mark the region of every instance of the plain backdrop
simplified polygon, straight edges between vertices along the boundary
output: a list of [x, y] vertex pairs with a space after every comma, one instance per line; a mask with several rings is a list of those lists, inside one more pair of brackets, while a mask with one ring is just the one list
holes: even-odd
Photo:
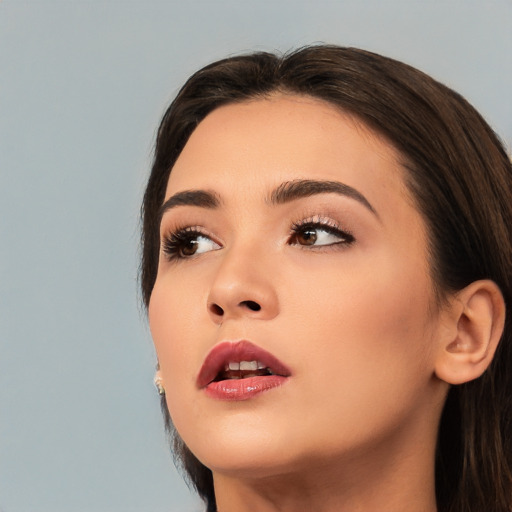
[[137, 292], [139, 205], [151, 158], [154, 135], [161, 114], [185, 79], [195, 70], [214, 59], [247, 50], [286, 50], [317, 41], [357, 46], [389, 55], [417, 66], [467, 96], [511, 148], [512, 138], [512, 0], [346, 0], [310, 0], [112, 1], [0, 0], [0, 511], [5, 512], [200, 512], [201, 505], [190, 493], [174, 469], [162, 425], [158, 398], [152, 384], [155, 356]]

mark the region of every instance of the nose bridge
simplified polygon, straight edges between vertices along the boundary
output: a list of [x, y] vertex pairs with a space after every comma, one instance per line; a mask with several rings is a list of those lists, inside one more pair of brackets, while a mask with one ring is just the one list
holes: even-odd
[[268, 247], [266, 251], [249, 241], [245, 242], [240, 241], [223, 250], [222, 258], [213, 277], [209, 293], [207, 306], [212, 319], [217, 323], [221, 323], [227, 319], [247, 316], [260, 319], [270, 319], [275, 317], [279, 310], [278, 298], [273, 275], [271, 257]]

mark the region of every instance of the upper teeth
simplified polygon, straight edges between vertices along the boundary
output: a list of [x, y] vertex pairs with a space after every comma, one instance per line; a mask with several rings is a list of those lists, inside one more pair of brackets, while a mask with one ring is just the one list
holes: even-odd
[[253, 371], [263, 369], [267, 367], [260, 361], [253, 360], [255, 361], [239, 361], [241, 362], [230, 361], [226, 366], [225, 370], [235, 370], [233, 371], [244, 370]]

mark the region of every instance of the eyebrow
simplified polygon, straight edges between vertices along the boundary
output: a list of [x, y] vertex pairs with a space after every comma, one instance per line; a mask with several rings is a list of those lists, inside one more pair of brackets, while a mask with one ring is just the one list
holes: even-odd
[[308, 197], [319, 194], [330, 193], [338, 194], [355, 200], [361, 204], [378, 217], [378, 213], [364, 195], [354, 188], [341, 182], [334, 181], [312, 180], [293, 180], [281, 184], [270, 194], [270, 204], [282, 204], [302, 198]]
[[161, 220], [164, 214], [169, 210], [179, 206], [194, 206], [209, 209], [216, 209], [220, 204], [220, 199], [214, 192], [206, 190], [187, 190], [177, 193], [172, 196], [163, 203], [159, 210], [159, 219]]
[[[312, 180], [295, 180], [282, 183], [275, 189], [271, 193], [267, 202], [273, 205], [277, 205], [284, 204], [299, 199], [309, 197], [320, 194], [333, 193], [348, 197], [357, 201], [378, 217], [378, 213], [364, 195], [354, 188], [341, 182], [334, 181]], [[215, 209], [219, 207], [221, 203], [219, 196], [214, 191], [204, 190], [184, 190], [173, 195], [163, 203], [159, 210], [159, 219], [161, 220], [164, 214], [169, 210], [179, 206], [193, 206], [208, 209]]]

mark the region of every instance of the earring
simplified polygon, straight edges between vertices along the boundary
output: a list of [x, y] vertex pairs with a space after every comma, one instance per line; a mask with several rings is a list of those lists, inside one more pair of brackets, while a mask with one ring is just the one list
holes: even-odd
[[161, 396], [165, 395], [165, 389], [163, 385], [163, 381], [160, 375], [157, 374], [154, 379], [154, 384], [157, 389], [159, 395]]

